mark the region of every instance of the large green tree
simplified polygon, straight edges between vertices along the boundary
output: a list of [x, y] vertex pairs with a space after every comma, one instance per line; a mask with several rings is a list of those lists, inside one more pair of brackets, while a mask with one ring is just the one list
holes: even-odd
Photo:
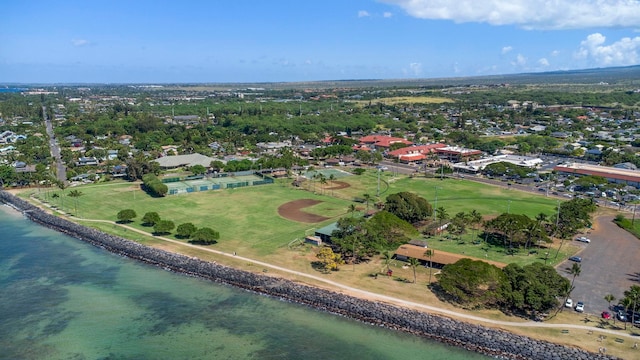
[[501, 292], [507, 281], [505, 274], [497, 267], [486, 262], [482, 261], [465, 258], [457, 261], [456, 263], [445, 265], [440, 274], [436, 275], [438, 279], [438, 285], [447, 296], [451, 300], [464, 306], [476, 308], [477, 307], [490, 307], [495, 305], [502, 299]]
[[332, 242], [338, 251], [345, 255], [348, 254], [354, 257], [357, 255], [356, 261], [363, 258], [368, 258], [385, 250], [392, 250], [418, 236], [418, 231], [410, 224], [396, 216], [386, 211], [378, 212], [368, 220], [361, 217], [344, 217], [338, 220], [338, 228], [332, 235]]
[[143, 225], [146, 226], [153, 226], [158, 223], [161, 219], [160, 215], [156, 212], [146, 212], [141, 220]]
[[540, 313], [548, 311], [554, 308], [558, 305], [558, 298], [564, 295], [565, 289], [569, 284], [569, 280], [559, 275], [553, 267], [537, 262], [523, 266], [516, 264], [510, 264], [502, 270], [508, 279], [502, 291], [503, 303], [506, 309], [511, 312], [527, 315], [533, 317]]
[[153, 228], [154, 228], [154, 233], [157, 234], [167, 234], [171, 232], [175, 227], [175, 225], [173, 221], [167, 220], [161, 220], [155, 224]]
[[192, 238], [192, 242], [198, 243], [206, 245], [215, 244], [220, 237], [220, 233], [208, 227], [200, 228], [194, 232]]
[[386, 198], [385, 209], [398, 217], [410, 223], [416, 223], [430, 217], [433, 211], [432, 207], [427, 200], [411, 192], [398, 192], [400, 193], [391, 194]]
[[186, 239], [191, 237], [197, 230], [196, 226], [192, 223], [188, 222], [189, 223], [184, 223], [179, 225], [176, 229], [176, 236]]
[[117, 220], [122, 223], [127, 223], [137, 216], [136, 212], [132, 209], [124, 209], [126, 210], [122, 210], [117, 213]]

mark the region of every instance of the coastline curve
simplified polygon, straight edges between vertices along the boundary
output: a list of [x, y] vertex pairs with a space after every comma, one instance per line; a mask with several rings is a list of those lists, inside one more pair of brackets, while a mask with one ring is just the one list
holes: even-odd
[[202, 278], [285, 300], [306, 305], [321, 310], [351, 318], [363, 322], [413, 334], [495, 357], [513, 359], [617, 359], [609, 355], [593, 353], [585, 350], [535, 339], [501, 330], [490, 328], [398, 306], [359, 298], [282, 279], [232, 268], [218, 264], [146, 246], [126, 239], [101, 232], [50, 214], [31, 204], [5, 191], [0, 191], [0, 202], [4, 202], [20, 211], [29, 219], [41, 225], [84, 241], [111, 252], [160, 267], [164, 269]]

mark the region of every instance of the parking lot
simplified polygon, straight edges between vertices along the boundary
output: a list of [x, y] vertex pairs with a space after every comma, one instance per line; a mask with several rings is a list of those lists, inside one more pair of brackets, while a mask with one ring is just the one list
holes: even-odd
[[[640, 284], [640, 270], [637, 265], [640, 258], [640, 240], [617, 226], [613, 221], [614, 215], [605, 215], [597, 218], [594, 224], [594, 230], [584, 235], [591, 239], [591, 244], [584, 243], [573, 240], [573, 245], [577, 245], [583, 248], [577, 255], [582, 257], [581, 267], [582, 271], [575, 281], [575, 288], [571, 296], [574, 302], [581, 301], [585, 302], [585, 313], [598, 315], [607, 308], [607, 303], [604, 299], [605, 294], [613, 294], [616, 298], [612, 305], [617, 303], [623, 296], [623, 292], [631, 286]], [[566, 270], [572, 266], [572, 262], [568, 260], [558, 266], [558, 271], [568, 278], [573, 278]]]

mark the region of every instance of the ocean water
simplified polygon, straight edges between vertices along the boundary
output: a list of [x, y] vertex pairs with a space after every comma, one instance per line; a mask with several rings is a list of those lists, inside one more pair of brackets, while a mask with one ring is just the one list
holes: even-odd
[[210, 282], [173, 273], [109, 253], [80, 241], [36, 225], [6, 206], [0, 206], [0, 359], [335, 359], [485, 359], [489, 357], [414, 336], [368, 325], [312, 309]]

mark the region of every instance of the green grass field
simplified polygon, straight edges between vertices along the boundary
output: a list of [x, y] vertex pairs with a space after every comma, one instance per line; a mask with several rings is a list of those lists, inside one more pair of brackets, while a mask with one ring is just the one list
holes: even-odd
[[[221, 238], [215, 247], [224, 251], [237, 251], [247, 255], [264, 256], [277, 255], [294, 239], [302, 239], [306, 231], [324, 226], [347, 214], [353, 199], [367, 193], [374, 198], [372, 202], [383, 201], [387, 195], [401, 191], [413, 191], [424, 197], [435, 207], [435, 194], [437, 189], [437, 206], [446, 208], [451, 217], [458, 212], [476, 210], [486, 217], [495, 216], [508, 210], [513, 213], [523, 213], [533, 217], [541, 212], [551, 215], [555, 212], [556, 201], [541, 196], [463, 180], [448, 179], [444, 180], [395, 176], [387, 171], [381, 174], [380, 188], [381, 196], [377, 199], [378, 185], [377, 173], [370, 171], [361, 176], [350, 176], [339, 180], [350, 184], [348, 188], [330, 190], [332, 184], [308, 183], [301, 188], [290, 186], [290, 180], [280, 180], [277, 184], [169, 196], [162, 198], [154, 198], [141, 191], [138, 184], [118, 182], [82, 186], [73, 188], [82, 192], [82, 196], [75, 198], [64, 195], [60, 189], [39, 192], [37, 196], [67, 213], [76, 214], [79, 218], [108, 220], [115, 221], [117, 212], [131, 207], [138, 215], [130, 225], [152, 233], [152, 228], [142, 226], [140, 220], [146, 212], [155, 211], [164, 219], [173, 221], [177, 225], [190, 221], [198, 227], [210, 227], [220, 232]], [[527, 263], [535, 260], [535, 256], [507, 256], [499, 250], [478, 245], [460, 244], [454, 241], [431, 240], [433, 249], [461, 253], [482, 258], [487, 254], [489, 259], [504, 262], [520, 262]], [[315, 199], [323, 202], [304, 210], [332, 219], [316, 224], [299, 223], [279, 216], [277, 210], [280, 205], [297, 199]], [[362, 211], [368, 205], [359, 203], [357, 208]], [[472, 237], [471, 232], [462, 238], [466, 238]], [[66, 195], [72, 189], [66, 189]]]

